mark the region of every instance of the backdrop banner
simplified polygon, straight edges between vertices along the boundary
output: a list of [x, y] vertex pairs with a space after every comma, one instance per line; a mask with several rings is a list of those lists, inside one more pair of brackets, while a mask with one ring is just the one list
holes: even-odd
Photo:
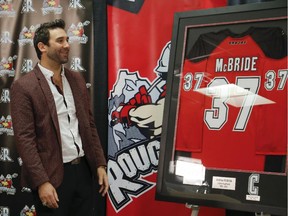
[[22, 163], [21, 159], [17, 153], [13, 134], [13, 121], [10, 114], [10, 93], [9, 91], [12, 81], [30, 72], [38, 61], [33, 44], [33, 39], [35, 30], [41, 23], [53, 20], [56, 18], [61, 18], [65, 20], [67, 33], [69, 37], [70, 49], [70, 59], [66, 66], [72, 70], [83, 74], [87, 82], [87, 87], [90, 87], [90, 92], [94, 90], [92, 76], [94, 72], [93, 59], [94, 52], [93, 47], [93, 1], [85, 0], [19, 0], [15, 1], [9, 0], [0, 0], [0, 7], [0, 81], [1, 100], [0, 107], [0, 200], [0, 216], [17, 216], [36, 215], [30, 188], [23, 188], [20, 184], [20, 170]]
[[[107, 216], [117, 215], [130, 216], [135, 215], [139, 216], [154, 215], [191, 215], [191, 209], [186, 208], [184, 204], [169, 203], [155, 200], [155, 193], [162, 124], [162, 117], [165, 98], [165, 93], [172, 33], [174, 12], [212, 8], [227, 5], [225, 0], [216, 1], [210, 0], [179, 0], [175, 1], [157, 0], [136, 0], [132, 1], [110, 0], [108, 8], [108, 88], [109, 93], [108, 98], [108, 173], [110, 186], [107, 205]], [[200, 210], [200, 215], [224, 215], [224, 210], [214, 210], [213, 214], [208, 214]]]

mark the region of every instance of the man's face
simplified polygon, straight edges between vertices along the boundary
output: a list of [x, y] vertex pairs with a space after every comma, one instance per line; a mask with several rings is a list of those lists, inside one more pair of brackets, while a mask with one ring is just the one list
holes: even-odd
[[59, 28], [56, 29], [50, 30], [49, 29], [50, 34], [49, 45], [48, 43], [47, 50], [47, 56], [49, 59], [54, 61], [60, 64], [63, 64], [68, 62], [69, 52], [70, 46], [68, 42], [68, 37], [66, 33], [63, 29]]

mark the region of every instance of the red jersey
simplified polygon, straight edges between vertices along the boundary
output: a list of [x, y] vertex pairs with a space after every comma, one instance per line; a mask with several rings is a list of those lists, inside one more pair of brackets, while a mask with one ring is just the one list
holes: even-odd
[[[193, 152], [194, 158], [199, 154], [205, 158], [204, 165], [223, 168], [263, 170], [264, 155], [286, 155], [287, 149], [287, 59], [287, 40], [282, 28], [251, 28], [243, 34], [234, 34], [227, 30], [216, 33], [208, 33], [200, 36], [185, 59], [181, 76], [178, 103], [177, 127], [175, 133], [175, 146], [176, 150]], [[243, 158], [247, 163], [238, 159]]]

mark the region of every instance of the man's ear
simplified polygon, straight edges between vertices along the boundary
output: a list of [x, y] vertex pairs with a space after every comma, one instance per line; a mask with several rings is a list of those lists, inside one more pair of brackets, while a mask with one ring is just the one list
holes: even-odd
[[37, 45], [37, 46], [42, 53], [46, 51], [46, 46], [43, 42], [39, 42]]

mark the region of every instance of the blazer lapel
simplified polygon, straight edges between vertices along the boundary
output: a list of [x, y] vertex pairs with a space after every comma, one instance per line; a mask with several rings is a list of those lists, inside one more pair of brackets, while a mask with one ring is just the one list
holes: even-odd
[[56, 129], [57, 133], [57, 137], [60, 145], [61, 145], [61, 141], [59, 124], [58, 119], [56, 107], [53, 95], [52, 93], [45, 77], [38, 66], [37, 64], [34, 71], [37, 78], [38, 78], [39, 84], [46, 99], [51, 117], [54, 125]]
[[77, 83], [77, 80], [75, 80], [75, 77], [71, 76], [71, 72], [67, 70], [65, 70], [65, 75], [68, 81], [71, 88], [74, 100], [76, 111], [76, 115], [78, 119], [79, 124], [81, 124], [81, 121], [83, 118], [81, 110], [83, 110], [82, 105], [82, 101], [83, 97], [80, 92], [81, 92]]

